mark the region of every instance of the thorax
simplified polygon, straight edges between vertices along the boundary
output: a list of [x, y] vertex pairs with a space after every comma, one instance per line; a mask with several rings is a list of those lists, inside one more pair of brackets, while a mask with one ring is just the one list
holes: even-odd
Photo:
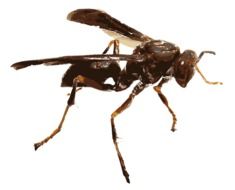
[[140, 78], [138, 79], [145, 83], [150, 83], [152, 84], [158, 81], [161, 77], [165, 75], [167, 71], [174, 63], [175, 59], [179, 56], [180, 52], [180, 48], [175, 45], [171, 43], [164, 41], [158, 40], [155, 40], [151, 41], [145, 42], [136, 47], [134, 51], [133, 50], [133, 54], [139, 54], [144, 55], [145, 59], [141, 63], [129, 62], [127, 63], [126, 70], [128, 72], [134, 74]]

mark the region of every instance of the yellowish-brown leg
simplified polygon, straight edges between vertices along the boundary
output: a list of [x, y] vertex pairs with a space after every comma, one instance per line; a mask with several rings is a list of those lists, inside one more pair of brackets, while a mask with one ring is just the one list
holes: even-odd
[[104, 87], [100, 84], [93, 80], [83, 76], [79, 75], [73, 80], [73, 85], [72, 90], [70, 94], [70, 96], [68, 100], [67, 105], [65, 109], [64, 113], [58, 127], [47, 137], [41, 141], [37, 143], [34, 144], [35, 151], [36, 150], [41, 146], [46, 143], [51, 139], [57, 134], [61, 131], [64, 121], [70, 107], [70, 106], [74, 105], [75, 98], [76, 92], [76, 91], [81, 89], [82, 88], [75, 89], [77, 88], [77, 84], [80, 83], [87, 84], [85, 85], [90, 86], [94, 88], [101, 89], [101, 91]]
[[104, 50], [102, 54], [106, 54], [112, 45], [114, 45], [113, 54], [119, 54], [119, 40], [113, 40], [109, 42], [108, 47]]
[[34, 144], [34, 146], [35, 150], [36, 150], [44, 144], [48, 142], [51, 139], [57, 134], [61, 131], [64, 121], [70, 107], [71, 106], [74, 104], [76, 92], [77, 83], [79, 79], [80, 78], [76, 77], [73, 82], [73, 86], [72, 90], [70, 94], [70, 96], [67, 102], [67, 106], [66, 107], [63, 115], [58, 127], [48, 136], [44, 139], [39, 142]]
[[162, 79], [158, 85], [154, 87], [154, 89], [158, 94], [161, 100], [168, 109], [172, 116], [173, 120], [171, 131], [173, 131], [173, 133], [176, 129], [175, 127], [177, 120], [176, 116], [174, 112], [170, 107], [168, 101], [166, 97], [162, 92], [161, 89], [163, 84], [167, 82], [169, 80], [165, 79]]
[[126, 169], [125, 165], [124, 160], [119, 149], [117, 141], [117, 135], [114, 120], [114, 118], [124, 111], [124, 110], [128, 108], [132, 102], [135, 96], [139, 94], [146, 86], [144, 84], [140, 83], [136, 85], [132, 92], [124, 103], [111, 114], [111, 118], [112, 136], [113, 142], [118, 156], [122, 171], [123, 174], [127, 182], [130, 183], [129, 175]]
[[65, 118], [70, 106], [68, 105], [67, 105], [64, 112], [63, 116], [60, 122], [58, 127], [47, 137], [41, 141], [37, 143], [34, 144], [34, 147], [36, 151], [40, 146], [41, 146], [46, 143], [51, 139], [58, 133], [61, 131], [63, 123], [65, 119]]

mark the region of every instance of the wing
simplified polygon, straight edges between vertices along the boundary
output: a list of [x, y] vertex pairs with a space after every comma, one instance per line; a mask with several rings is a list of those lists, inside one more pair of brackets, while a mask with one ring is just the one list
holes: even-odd
[[94, 62], [117, 61], [130, 61], [141, 62], [144, 60], [144, 56], [142, 55], [132, 55], [120, 54], [116, 55], [110, 54], [100, 54], [96, 55], [88, 55], [70, 56], [66, 56], [54, 58], [42, 59], [34, 60], [30, 60], [14, 63], [16, 64], [14, 64], [10, 66], [17, 70], [20, 69], [33, 65], [38, 65], [42, 64], [50, 66], [51, 65], [71, 64], [77, 64], [81, 62], [85, 62], [83, 63], [90, 62]]
[[143, 42], [148, 41], [153, 39], [132, 28], [128, 26], [104, 12], [99, 10], [93, 9], [78, 9], [68, 14], [67, 18], [68, 20], [81, 23], [94, 26], [98, 26], [106, 31], [107, 29], [109, 34], [114, 35], [111, 33], [116, 33], [131, 39], [135, 41]]

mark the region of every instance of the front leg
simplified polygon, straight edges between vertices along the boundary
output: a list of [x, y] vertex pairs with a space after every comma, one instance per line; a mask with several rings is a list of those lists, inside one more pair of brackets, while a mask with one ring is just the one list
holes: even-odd
[[167, 82], [169, 81], [169, 79], [163, 78], [158, 85], [154, 87], [154, 89], [158, 94], [161, 100], [168, 109], [172, 116], [173, 120], [171, 131], [173, 131], [173, 133], [176, 129], [175, 127], [177, 119], [175, 114], [173, 110], [170, 107], [168, 101], [166, 97], [161, 91], [162, 85]]

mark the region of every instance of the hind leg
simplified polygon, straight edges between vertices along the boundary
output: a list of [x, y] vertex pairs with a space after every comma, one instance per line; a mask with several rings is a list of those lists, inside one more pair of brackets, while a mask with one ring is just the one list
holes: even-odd
[[79, 79], [75, 78], [73, 81], [73, 86], [69, 99], [68, 98], [66, 109], [65, 107], [64, 113], [60, 122], [57, 128], [48, 136], [42, 140], [34, 144], [34, 146], [35, 150], [36, 150], [43, 145], [53, 138], [53, 137], [61, 131], [63, 124], [69, 109], [74, 103], [75, 99], [77, 84], [79, 81]]
[[67, 102], [67, 105], [64, 111], [64, 113], [60, 122], [57, 128], [48, 136], [42, 140], [37, 143], [34, 144], [35, 151], [36, 150], [41, 146], [46, 143], [51, 139], [57, 134], [61, 131], [63, 124], [69, 109], [72, 105], [74, 105], [75, 100], [76, 92], [78, 89], [80, 90], [82, 88], [80, 88], [76, 89], [79, 84], [83, 84], [87, 86], [92, 87], [96, 89], [103, 90], [107, 90], [108, 88], [108, 86], [104, 84], [100, 84], [93, 80], [83, 76], [79, 75], [73, 80], [73, 86], [72, 90], [70, 94], [70, 96]]

